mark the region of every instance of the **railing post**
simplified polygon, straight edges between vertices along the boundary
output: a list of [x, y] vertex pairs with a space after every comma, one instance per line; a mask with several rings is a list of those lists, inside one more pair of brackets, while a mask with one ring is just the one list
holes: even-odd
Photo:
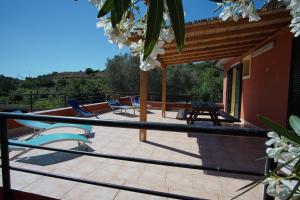
[[64, 94], [64, 107], [67, 107], [67, 96], [68, 95]]
[[31, 90], [30, 95], [30, 112], [33, 112], [33, 95]]
[[[274, 159], [268, 157], [266, 160], [265, 169], [265, 174], [267, 174], [270, 170], [274, 170], [276, 167], [276, 163], [275, 165]], [[268, 186], [266, 185], [264, 185], [263, 196], [263, 200], [274, 200], [275, 198], [271, 196], [268, 195], [266, 191]]]
[[7, 130], [7, 125], [6, 118], [0, 116], [0, 131], [1, 149], [1, 155], [2, 173], [3, 195], [3, 199], [8, 200], [12, 199], [11, 196], [11, 189], [10, 178], [9, 159], [8, 143]]

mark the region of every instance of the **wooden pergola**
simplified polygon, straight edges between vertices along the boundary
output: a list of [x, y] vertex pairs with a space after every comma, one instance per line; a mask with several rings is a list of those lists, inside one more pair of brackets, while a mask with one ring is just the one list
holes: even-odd
[[[201, 20], [188, 23], [186, 25], [185, 45], [182, 54], [178, 53], [175, 41], [164, 45], [165, 50], [165, 54], [158, 57], [158, 58], [162, 65], [162, 116], [165, 117], [166, 107], [166, 96], [167, 92], [166, 75], [166, 70], [167, 66], [178, 64], [198, 62], [199, 61], [207, 61], [226, 58], [238, 57], [242, 57], [249, 54], [256, 49], [272, 40], [278, 33], [281, 29], [285, 28], [289, 25], [291, 18], [288, 11], [285, 8], [272, 10], [260, 11], [261, 20], [257, 22], [249, 22], [247, 17], [236, 22], [232, 20], [222, 21], [217, 18]], [[140, 90], [141, 104], [140, 121], [147, 122], [147, 72], [141, 71], [140, 74]], [[146, 130], [140, 130], [140, 141], [146, 141], [147, 137]]]

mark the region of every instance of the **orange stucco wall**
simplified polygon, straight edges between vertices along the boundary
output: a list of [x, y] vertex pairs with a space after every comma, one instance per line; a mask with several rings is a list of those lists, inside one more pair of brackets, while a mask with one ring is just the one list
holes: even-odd
[[[77, 113], [70, 107], [65, 107], [67, 108], [62, 108], [50, 110], [36, 112], [36, 114], [48, 115], [59, 116], [75, 116]], [[106, 102], [100, 102], [102, 103], [88, 104], [84, 106], [90, 111], [93, 112], [101, 112], [105, 111], [110, 110], [110, 108]], [[187, 109], [191, 109], [191, 105], [189, 102], [188, 104], [184, 103], [176, 102], [178, 103], [172, 102], [167, 102], [167, 109], [170, 110]], [[14, 120], [8, 120], [8, 129], [12, 129], [21, 127], [24, 126], [18, 123]], [[160, 109], [162, 105], [161, 106], [161, 102], [157, 101], [148, 101], [147, 104], [153, 109]], [[130, 97], [121, 97], [120, 100], [121, 103], [127, 105], [131, 105], [131, 102]], [[223, 107], [222, 103], [218, 104]]]
[[[44, 111], [36, 112], [36, 114], [48, 115], [59, 116], [75, 116], [77, 113], [70, 107], [66, 107], [68, 108], [63, 108], [50, 110]], [[84, 106], [90, 111], [99, 111], [107, 109], [109, 109], [109, 107], [107, 103], [105, 102], [101, 103], [98, 103], [86, 105]], [[24, 126], [20, 124], [13, 120], [8, 120], [8, 127], [9, 129], [14, 128], [21, 127]]]
[[[289, 83], [291, 56], [292, 35], [287, 28], [286, 30], [281, 31], [274, 39], [275, 44], [274, 48], [262, 54], [252, 58], [251, 62], [250, 79], [244, 79], [242, 83], [241, 118], [260, 127], [262, 125], [257, 118], [257, 115], [263, 115], [285, 126], [286, 124], [288, 100]], [[227, 64], [224, 68], [225, 73], [223, 98], [226, 102], [226, 72], [236, 60]]]

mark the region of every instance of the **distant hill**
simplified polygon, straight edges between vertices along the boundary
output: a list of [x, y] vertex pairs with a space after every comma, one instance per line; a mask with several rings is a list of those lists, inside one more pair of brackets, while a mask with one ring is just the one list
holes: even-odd
[[0, 93], [7, 93], [11, 91], [12, 90], [13, 90], [17, 89], [18, 85], [20, 82], [20, 80], [15, 78], [7, 77], [3, 75], [0, 75]]
[[54, 73], [47, 75], [49, 76], [53, 79], [63, 79], [68, 78], [66, 79], [77, 78], [102, 78], [104, 75], [104, 71], [100, 71], [92, 72], [89, 73], [80, 71], [81, 72], [59, 72], [61, 73], [55, 72]]

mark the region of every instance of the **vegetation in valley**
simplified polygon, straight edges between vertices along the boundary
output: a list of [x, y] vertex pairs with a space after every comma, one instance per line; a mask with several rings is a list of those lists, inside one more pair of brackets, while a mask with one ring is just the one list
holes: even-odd
[[[107, 61], [105, 70], [101, 71], [88, 68], [84, 71], [76, 72], [65, 72], [61, 73], [55, 72], [33, 78], [28, 76], [23, 80], [2, 76], [0, 76], [0, 87], [1, 91], [0, 100], [0, 105], [6, 105], [6, 109], [8, 104], [29, 106], [31, 100], [33, 103], [33, 107], [39, 109], [44, 109], [64, 106], [66, 98], [75, 98], [89, 102], [104, 100], [107, 94], [113, 94], [130, 95], [139, 94], [139, 68], [140, 62], [138, 57], [133, 57], [127, 54], [122, 55], [117, 55]], [[201, 63], [171, 66], [167, 68], [167, 97], [169, 101], [179, 101], [188, 100], [195, 98], [207, 101], [221, 101], [223, 78], [223, 71], [215, 67], [210, 63], [204, 62]], [[150, 100], [159, 100], [161, 93], [161, 69], [159, 68], [149, 71], [149, 76], [148, 87]], [[30, 98], [30, 93], [33, 94]]]

